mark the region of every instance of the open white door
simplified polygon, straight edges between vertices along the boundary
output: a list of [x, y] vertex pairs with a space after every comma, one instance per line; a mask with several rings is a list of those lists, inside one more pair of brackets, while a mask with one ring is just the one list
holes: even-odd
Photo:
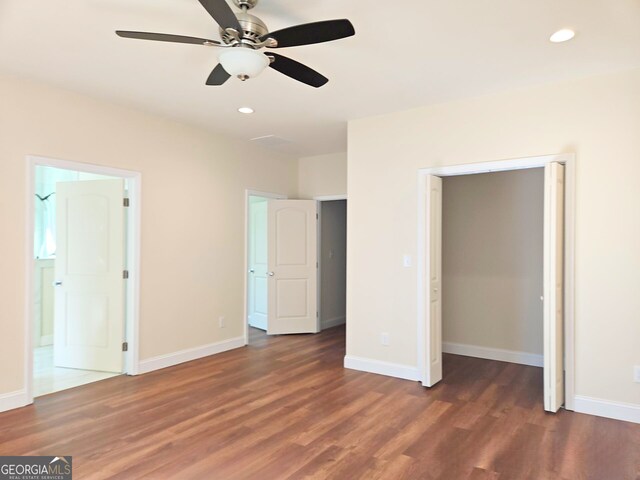
[[123, 277], [125, 244], [124, 215], [123, 199], [124, 195], [124, 184], [122, 179], [110, 180], [67, 182], [57, 184], [57, 248], [55, 265], [56, 283], [54, 332], [54, 364], [59, 367], [115, 372], [120, 373], [123, 369], [124, 310], [125, 306]]
[[427, 199], [426, 212], [427, 217], [426, 222], [427, 227], [426, 238], [427, 245], [426, 298], [425, 310], [427, 325], [425, 342], [426, 368], [424, 374], [423, 385], [430, 388], [442, 380], [442, 249], [442, 179], [435, 176], [426, 176]]
[[317, 207], [316, 201], [302, 200], [268, 200], [268, 264], [269, 268], [268, 291], [268, 334], [318, 333], [317, 304]]
[[550, 163], [545, 168], [545, 208], [544, 231], [544, 402], [545, 410], [551, 412], [557, 412], [564, 403], [564, 337], [563, 333], [564, 325], [563, 312], [564, 304], [563, 300], [564, 278], [563, 272], [564, 256], [564, 166], [557, 163]]
[[267, 317], [268, 313], [267, 306], [267, 274], [268, 270], [267, 253], [267, 200], [262, 198], [250, 197], [249, 216], [249, 248], [248, 307], [248, 322], [250, 326], [267, 331]]

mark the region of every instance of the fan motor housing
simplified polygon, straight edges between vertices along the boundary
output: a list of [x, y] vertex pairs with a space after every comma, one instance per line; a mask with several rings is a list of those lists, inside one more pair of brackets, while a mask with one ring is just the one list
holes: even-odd
[[242, 9], [247, 8], [245, 9], [250, 9], [254, 8], [257, 4], [259, 0], [233, 0], [233, 2], [237, 7]]
[[[263, 21], [254, 15], [245, 12], [236, 14], [236, 16], [244, 32], [240, 32], [243, 40], [247, 40], [251, 43], [256, 43], [260, 42], [260, 38], [269, 33], [268, 27], [266, 25]], [[235, 38], [227, 32], [221, 29], [220, 30], [220, 34], [223, 41], [227, 44], [232, 44], [236, 42]]]

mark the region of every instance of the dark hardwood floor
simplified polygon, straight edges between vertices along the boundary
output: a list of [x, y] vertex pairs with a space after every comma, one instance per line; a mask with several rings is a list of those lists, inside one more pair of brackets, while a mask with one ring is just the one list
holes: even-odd
[[445, 360], [445, 381], [430, 391], [416, 383], [343, 369], [344, 329], [336, 328], [315, 336], [271, 337], [257, 335], [248, 347], [138, 377], [117, 377], [37, 399], [35, 405], [0, 414], [0, 455], [73, 455], [74, 478], [165, 479], [395, 479], [553, 479], [634, 480], [640, 478], [640, 426], [563, 411], [553, 416], [542, 411], [542, 369], [448, 355]]

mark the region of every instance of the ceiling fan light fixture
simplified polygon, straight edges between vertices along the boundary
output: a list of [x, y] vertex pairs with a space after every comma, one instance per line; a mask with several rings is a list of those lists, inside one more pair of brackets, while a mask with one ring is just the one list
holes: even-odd
[[268, 67], [292, 79], [315, 88], [323, 87], [330, 79], [307, 66], [288, 57], [271, 52], [259, 53], [259, 49], [266, 47], [271, 49], [318, 44], [355, 36], [355, 29], [348, 19], [328, 20], [297, 25], [271, 32], [260, 18], [247, 12], [257, 5], [260, 0], [233, 0], [234, 5], [241, 9], [242, 13], [235, 13], [227, 0], [197, 0], [219, 26], [221, 41], [181, 35], [148, 32], [116, 30], [116, 34], [120, 37], [134, 39], [197, 45], [224, 48], [223, 53], [219, 57], [219, 62], [211, 72], [205, 83], [208, 86], [223, 86], [233, 75], [243, 81], [257, 76]]
[[240, 107], [238, 110], [239, 113], [246, 114], [253, 114], [255, 110], [250, 107]]
[[220, 54], [219, 61], [223, 68], [229, 75], [236, 76], [242, 80], [256, 77], [269, 66], [270, 62], [269, 58], [261, 52], [249, 48], [235, 47], [226, 50]]

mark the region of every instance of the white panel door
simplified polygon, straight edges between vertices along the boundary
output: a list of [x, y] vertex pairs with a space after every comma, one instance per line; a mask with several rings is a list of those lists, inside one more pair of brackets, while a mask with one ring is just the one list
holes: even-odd
[[268, 263], [269, 267], [268, 292], [268, 334], [318, 333], [317, 308], [317, 205], [315, 201], [303, 200], [268, 200]]
[[563, 271], [564, 257], [564, 166], [557, 163], [551, 163], [545, 167], [545, 208], [544, 231], [544, 403], [546, 411], [557, 412], [564, 403], [564, 317], [563, 313], [564, 305], [563, 299], [564, 281]]
[[56, 188], [57, 202], [57, 248], [55, 265], [56, 279], [54, 342], [54, 364], [60, 367], [105, 371], [121, 373], [123, 369], [124, 312], [125, 308], [123, 270], [124, 266], [125, 222], [123, 202], [124, 190], [123, 179], [111, 180], [87, 181], [58, 183]]
[[442, 380], [442, 251], [442, 179], [434, 176], [427, 176], [426, 180], [427, 198], [426, 212], [427, 218], [426, 223], [427, 227], [426, 238], [427, 245], [426, 300], [425, 310], [427, 321], [425, 344], [426, 366], [423, 385], [431, 387]]
[[248, 321], [250, 326], [264, 330], [267, 330], [268, 303], [267, 298], [267, 274], [268, 270], [267, 253], [267, 208], [268, 204], [266, 199], [259, 201], [252, 199], [249, 209], [249, 270]]

